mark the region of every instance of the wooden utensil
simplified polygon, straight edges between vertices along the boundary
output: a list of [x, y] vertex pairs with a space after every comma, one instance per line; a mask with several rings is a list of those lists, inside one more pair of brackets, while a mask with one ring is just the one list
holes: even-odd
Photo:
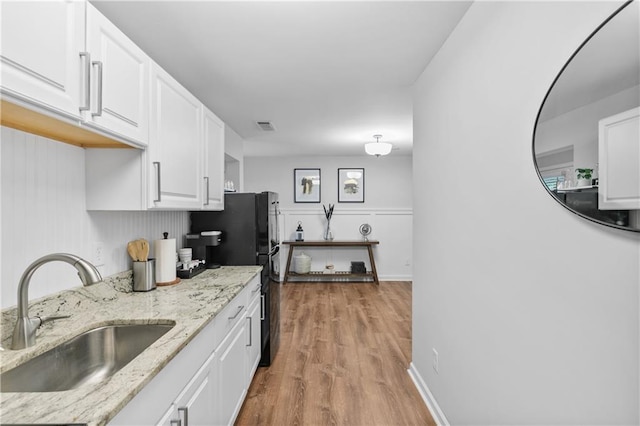
[[137, 240], [132, 241], [128, 242], [127, 247], [127, 251], [133, 261], [138, 261], [138, 252], [136, 244]]
[[140, 260], [145, 262], [148, 260], [149, 250], [149, 244], [147, 240], [143, 239], [140, 240], [140, 250], [139, 254], [140, 256]]

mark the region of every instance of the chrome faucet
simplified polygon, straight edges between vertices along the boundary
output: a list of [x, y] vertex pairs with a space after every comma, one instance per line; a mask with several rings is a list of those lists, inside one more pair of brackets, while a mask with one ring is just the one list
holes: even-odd
[[62, 318], [67, 318], [70, 316], [65, 316], [35, 317], [29, 318], [28, 313], [28, 288], [30, 280], [34, 272], [41, 266], [47, 263], [55, 261], [61, 261], [70, 264], [77, 269], [78, 274], [84, 286], [93, 285], [103, 280], [98, 270], [89, 262], [75, 255], [64, 253], [55, 253], [39, 258], [27, 267], [20, 280], [18, 288], [18, 296], [17, 319], [13, 335], [11, 349], [17, 350], [30, 347], [35, 344], [36, 336], [36, 331], [40, 326], [46, 322]]

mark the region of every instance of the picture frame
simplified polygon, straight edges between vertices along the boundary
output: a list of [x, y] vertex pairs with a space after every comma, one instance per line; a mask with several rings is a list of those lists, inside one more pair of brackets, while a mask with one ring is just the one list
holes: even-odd
[[296, 168], [294, 171], [294, 203], [321, 203], [321, 170], [318, 168]]
[[343, 203], [364, 203], [365, 199], [365, 168], [338, 168], [338, 202]]

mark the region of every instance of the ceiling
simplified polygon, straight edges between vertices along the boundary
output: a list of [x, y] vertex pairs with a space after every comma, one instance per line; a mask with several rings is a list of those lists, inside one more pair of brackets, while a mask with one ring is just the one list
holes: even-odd
[[[471, 2], [453, 1], [190, 1], [104, 1], [92, 0], [93, 4], [146, 52], [223, 120], [245, 140], [245, 156], [303, 156], [320, 155], [341, 156], [364, 155], [363, 144], [374, 140], [373, 134], [383, 134], [382, 140], [395, 144], [391, 155], [412, 155], [412, 102], [411, 87], [467, 10]], [[265, 132], [257, 126], [256, 121], [271, 121], [277, 131]]]

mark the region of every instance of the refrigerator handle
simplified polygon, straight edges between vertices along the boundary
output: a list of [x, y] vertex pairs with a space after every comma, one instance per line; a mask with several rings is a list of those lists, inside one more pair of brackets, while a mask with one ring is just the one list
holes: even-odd
[[276, 237], [276, 241], [279, 246], [280, 241], [279, 226], [279, 217], [280, 213], [279, 208], [279, 201], [276, 201], [275, 204], [274, 208], [275, 212], [275, 219]]

